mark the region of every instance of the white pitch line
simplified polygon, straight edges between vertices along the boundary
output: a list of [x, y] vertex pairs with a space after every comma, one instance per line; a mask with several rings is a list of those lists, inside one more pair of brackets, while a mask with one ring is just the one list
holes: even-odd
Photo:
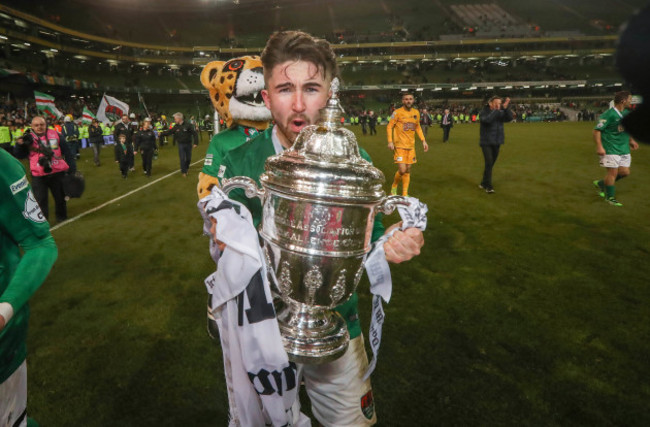
[[[50, 231], [54, 231], [59, 228], [63, 226], [71, 223], [87, 215], [95, 212], [103, 208], [120, 200], [129, 196], [173, 175], [180, 172], [180, 170], [176, 170], [145, 185], [137, 188], [123, 195], [106, 202], [101, 205], [91, 209], [76, 216], [58, 224], [50, 228]], [[203, 158], [191, 164], [190, 167], [204, 160]]]

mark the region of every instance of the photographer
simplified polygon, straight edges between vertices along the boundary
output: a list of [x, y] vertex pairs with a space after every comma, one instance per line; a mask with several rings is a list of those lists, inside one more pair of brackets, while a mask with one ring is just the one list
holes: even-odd
[[61, 138], [55, 130], [46, 128], [44, 117], [36, 116], [31, 123], [31, 129], [27, 129], [22, 138], [16, 141], [15, 154], [18, 158], [29, 158], [30, 169], [32, 176], [32, 187], [35, 198], [45, 218], [49, 218], [48, 201], [48, 187], [52, 192], [55, 203], [56, 218], [59, 223], [67, 219], [67, 209], [63, 185], [64, 173], [70, 168], [63, 157], [61, 147]]

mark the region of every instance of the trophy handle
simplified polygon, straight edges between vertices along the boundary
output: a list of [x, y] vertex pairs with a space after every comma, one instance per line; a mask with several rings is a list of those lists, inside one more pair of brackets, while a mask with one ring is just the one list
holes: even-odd
[[383, 199], [377, 207], [376, 210], [385, 214], [391, 214], [395, 209], [399, 205], [408, 205], [409, 203], [407, 198], [403, 196], [388, 196]]
[[258, 197], [259, 199], [263, 199], [265, 193], [264, 189], [258, 189], [256, 182], [252, 179], [248, 177], [240, 176], [227, 179], [223, 179], [221, 189], [223, 192], [227, 194], [234, 189], [239, 188], [244, 189], [246, 197], [251, 198]]

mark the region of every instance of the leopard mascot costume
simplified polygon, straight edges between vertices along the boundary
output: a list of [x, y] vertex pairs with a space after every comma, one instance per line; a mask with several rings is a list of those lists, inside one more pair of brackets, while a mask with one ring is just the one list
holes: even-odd
[[199, 176], [199, 182], [197, 188], [198, 198], [201, 199], [209, 194], [213, 185], [219, 185], [218, 174], [221, 162], [227, 152], [243, 144], [268, 127], [271, 119], [271, 114], [264, 104], [261, 93], [264, 88], [264, 80], [262, 63], [259, 56], [245, 56], [225, 61], [214, 61], [207, 64], [202, 71], [200, 78], [204, 87], [208, 89], [212, 103], [228, 129], [214, 135], [211, 140], [205, 157], [204, 166]]

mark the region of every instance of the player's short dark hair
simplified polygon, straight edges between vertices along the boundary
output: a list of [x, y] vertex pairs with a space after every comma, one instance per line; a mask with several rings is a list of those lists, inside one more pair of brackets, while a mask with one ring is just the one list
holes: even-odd
[[615, 93], [614, 102], [616, 104], [624, 103], [631, 94], [629, 91], [620, 91]]
[[401, 94], [402, 99], [404, 96], [408, 96], [409, 95], [414, 97], [415, 99], [415, 95], [412, 92], [408, 91], [406, 91]]
[[488, 100], [488, 103], [490, 103], [497, 99], [503, 100], [502, 99], [502, 97], [497, 95], [495, 95], [491, 96]]
[[269, 78], [274, 67], [288, 61], [304, 61], [309, 62], [317, 66], [319, 72], [323, 73], [324, 78], [333, 78], [338, 76], [338, 67], [336, 61], [336, 57], [329, 43], [325, 40], [314, 37], [302, 31], [280, 31], [271, 35], [261, 55], [264, 70], [265, 78]]

